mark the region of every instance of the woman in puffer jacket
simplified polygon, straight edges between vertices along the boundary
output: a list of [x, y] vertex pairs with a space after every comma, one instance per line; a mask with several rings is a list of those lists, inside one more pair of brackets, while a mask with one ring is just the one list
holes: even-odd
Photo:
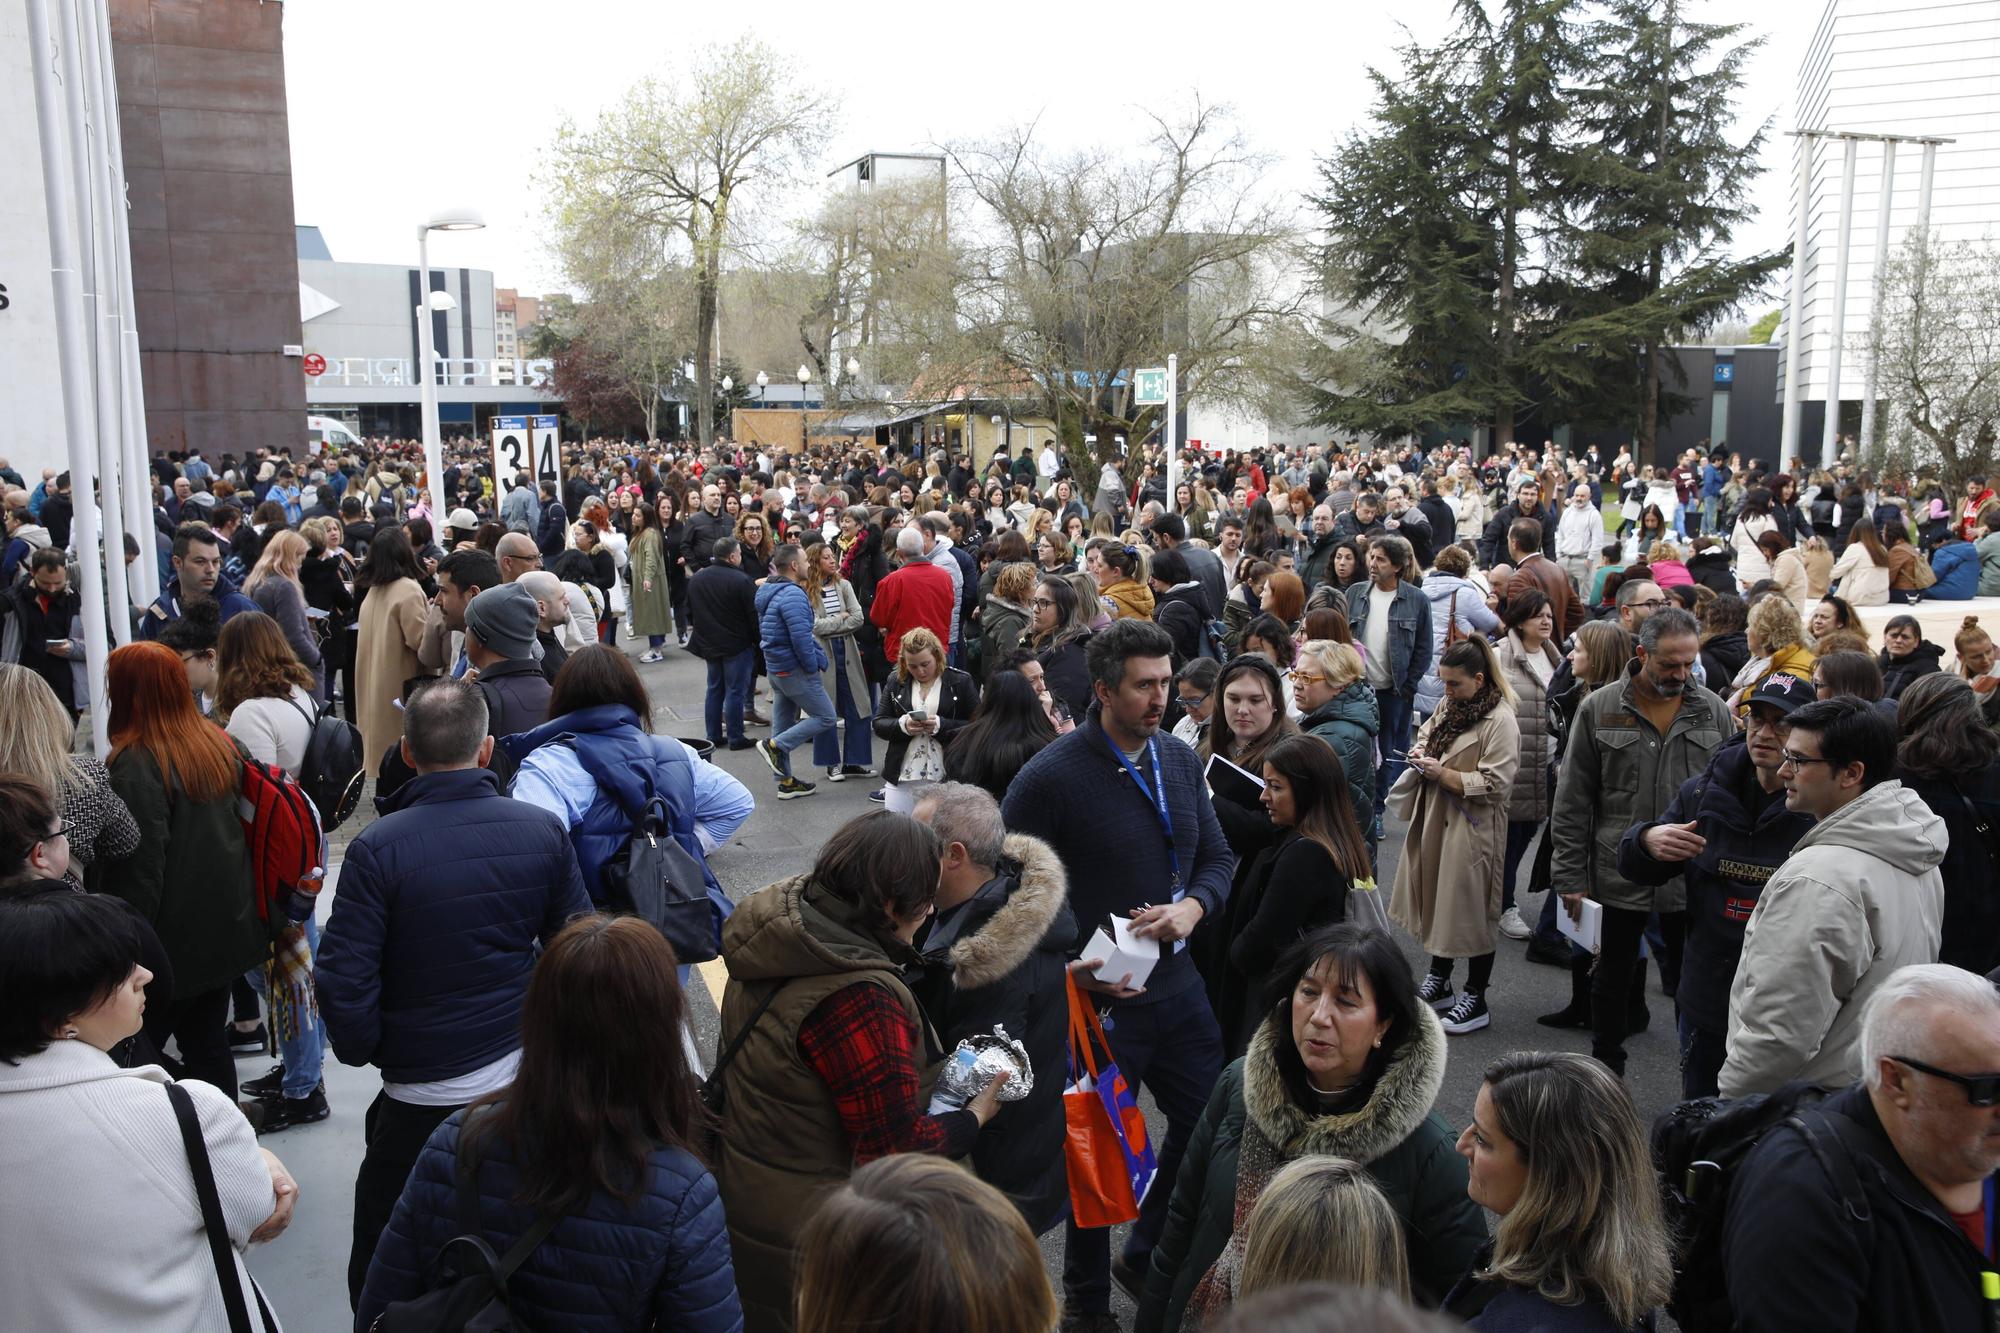
[[704, 1115], [681, 1042], [683, 1000], [670, 947], [655, 928], [635, 917], [588, 916], [575, 920], [556, 937], [538, 963], [523, 1006], [521, 1062], [513, 1084], [450, 1116], [427, 1141], [371, 1262], [357, 1311], [357, 1327], [368, 1328], [388, 1305], [421, 1296], [445, 1243], [463, 1233], [454, 1174], [462, 1156], [472, 1162], [481, 1236], [500, 1255], [536, 1229], [545, 1232], [507, 1284], [515, 1312], [530, 1326], [622, 1333], [648, 1329], [735, 1333], [743, 1327], [722, 1206], [714, 1178], [693, 1149]]
[[[1438, 708], [1444, 691], [1438, 677], [1438, 661], [1448, 644], [1473, 633], [1489, 634], [1498, 628], [1501, 620], [1487, 604], [1488, 590], [1470, 579], [1471, 557], [1462, 547], [1447, 547], [1437, 553], [1432, 570], [1425, 576], [1421, 588], [1430, 605], [1432, 618], [1431, 657], [1425, 673], [1418, 685], [1414, 706], [1418, 718], [1427, 717]], [[1455, 619], [1456, 633], [1449, 632]]]

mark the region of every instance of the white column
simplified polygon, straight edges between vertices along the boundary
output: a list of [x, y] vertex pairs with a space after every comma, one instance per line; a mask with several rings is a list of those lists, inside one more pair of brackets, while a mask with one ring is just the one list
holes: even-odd
[[[86, 552], [97, 547], [97, 506], [88, 503], [94, 472], [91, 456], [95, 430], [89, 387], [88, 324], [75, 228], [78, 218], [71, 136], [81, 126], [65, 125], [66, 90], [80, 98], [78, 60], [70, 28], [59, 32], [53, 24], [49, 0], [27, 0], [28, 28], [34, 47], [33, 72], [51, 253], [51, 268], [65, 419], [73, 492], [86, 498], [74, 511], [74, 538]], [[108, 720], [103, 696], [106, 650], [102, 580], [96, 560], [81, 560], [83, 622], [95, 752], [101, 757], [108, 752]], [[59, 59], [62, 68], [60, 81], [55, 66]]]
[[1876, 335], [1882, 299], [1883, 279], [1889, 257], [1890, 208], [1893, 200], [1897, 143], [1892, 139], [1884, 143], [1876, 218], [1875, 253], [1867, 319], [1868, 339], [1866, 349], [1860, 442], [1863, 457], [1871, 457], [1876, 440], [1877, 416], [1876, 400], [1880, 357]]
[[1822, 438], [1822, 466], [1830, 471], [1837, 461], [1842, 349], [1845, 333], [1845, 309], [1851, 247], [1854, 183], [1858, 141], [1849, 137], [1843, 141], [1842, 185], [1832, 311], [1831, 347], [1829, 353], [1825, 419]]
[[[122, 160], [116, 149], [117, 104], [115, 79], [108, 69], [109, 41], [101, 0], [76, 0], [85, 99], [91, 115], [92, 186], [91, 226], [94, 256], [97, 437], [93, 462], [101, 508], [103, 547], [87, 549], [77, 541], [80, 562], [93, 559], [101, 548], [113, 638], [121, 645], [131, 640], [130, 601], [122, 552], [122, 450], [124, 431], [123, 285], [115, 215], [124, 208]], [[91, 504], [91, 492], [72, 488], [81, 505]]]
[[1797, 138], [1799, 156], [1798, 189], [1792, 256], [1792, 264], [1785, 341], [1785, 372], [1779, 467], [1789, 467], [1791, 458], [1800, 455], [1800, 402], [1801, 368], [1806, 346], [1803, 325], [1803, 297], [1810, 226], [1811, 192], [1811, 167], [1815, 141], [1810, 133], [1800, 133]]
[[[417, 315], [420, 331], [420, 365], [418, 369], [420, 392], [422, 440], [427, 486], [430, 491], [434, 513], [449, 513], [449, 507], [443, 507], [443, 468], [435, 369], [435, 353], [429, 283], [428, 246], [429, 227], [419, 226], [420, 265]], [[506, 492], [497, 477], [495, 483], [495, 502]]]
[[1166, 414], [1163, 434], [1167, 464], [1166, 470], [1167, 506], [1169, 512], [1179, 512], [1176, 502], [1179, 468], [1177, 456], [1176, 429], [1178, 390], [1177, 386], [1178, 368], [1177, 354], [1169, 354], [1167, 361]]

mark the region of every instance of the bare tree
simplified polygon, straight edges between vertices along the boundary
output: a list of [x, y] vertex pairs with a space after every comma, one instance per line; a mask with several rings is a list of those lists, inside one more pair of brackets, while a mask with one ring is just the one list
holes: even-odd
[[643, 80], [587, 129], [566, 123], [558, 131], [546, 173], [560, 226], [577, 227], [584, 218], [618, 218], [663, 241], [685, 242], [680, 257], [692, 272], [694, 297], [693, 347], [699, 439], [714, 440], [714, 340], [723, 261], [740, 239], [742, 210], [753, 200], [770, 197], [819, 161], [835, 106], [831, 95], [802, 85], [789, 63], [757, 40], [745, 37], [731, 45], [703, 47], [670, 85]]
[[1890, 404], [1892, 448], [1908, 467], [1937, 466], [1954, 494], [1969, 479], [1994, 472], [1996, 437], [2000, 435], [2000, 248], [1992, 244], [1945, 243], [1913, 234], [1883, 269], [1882, 314], [1870, 335], [1878, 362], [1881, 391]]
[[1263, 409], [1298, 368], [1273, 352], [1304, 322], [1306, 295], [1291, 216], [1255, 193], [1262, 164], [1230, 126], [1226, 109], [1197, 102], [1177, 119], [1149, 113], [1151, 132], [1137, 153], [1106, 148], [1059, 155], [1044, 150], [1030, 124], [990, 142], [955, 146], [947, 150], [975, 204], [960, 337], [955, 346], [939, 341], [933, 356], [957, 355], [959, 382], [1003, 396], [1034, 395], [1058, 424], [1072, 459], [1084, 456], [1084, 436], [1093, 434], [1099, 464], [1115, 456], [1118, 435], [1137, 443], [1159, 425], [1160, 409], [1133, 403], [1131, 372], [1178, 354], [1183, 394]]

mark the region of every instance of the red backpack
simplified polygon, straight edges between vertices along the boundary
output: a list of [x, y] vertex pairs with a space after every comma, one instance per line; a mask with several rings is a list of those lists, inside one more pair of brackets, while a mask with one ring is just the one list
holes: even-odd
[[281, 768], [247, 758], [243, 760], [238, 809], [251, 862], [258, 915], [273, 935], [311, 915], [326, 873], [327, 849], [318, 813], [302, 787]]

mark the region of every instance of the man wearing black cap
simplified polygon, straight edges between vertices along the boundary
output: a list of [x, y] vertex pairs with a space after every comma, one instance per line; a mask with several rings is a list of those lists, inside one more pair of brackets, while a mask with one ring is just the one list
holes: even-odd
[[1679, 1012], [1684, 1097], [1714, 1096], [1726, 1052], [1730, 989], [1742, 950], [1746, 925], [1765, 885], [1815, 820], [1812, 815], [1788, 809], [1779, 775], [1789, 715], [1816, 697], [1811, 682], [1776, 673], [1761, 683], [1749, 701], [1745, 731], [1719, 748], [1703, 773], [1685, 782], [1660, 820], [1636, 824], [1625, 833], [1618, 851], [1619, 872], [1635, 883], [1657, 885], [1682, 874], [1686, 886], [1688, 927], [1680, 981], [1675, 997]]

